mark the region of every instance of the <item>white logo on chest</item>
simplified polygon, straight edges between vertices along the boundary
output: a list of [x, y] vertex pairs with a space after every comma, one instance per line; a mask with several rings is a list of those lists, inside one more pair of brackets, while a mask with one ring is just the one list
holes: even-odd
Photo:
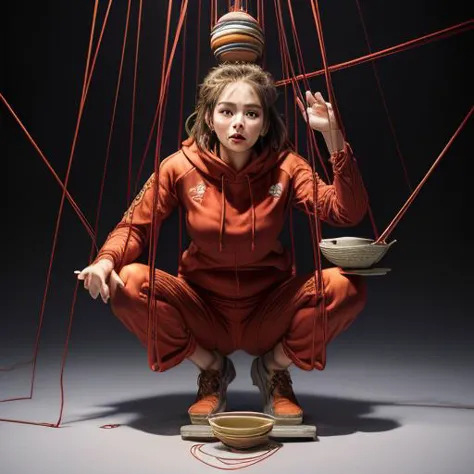
[[268, 193], [269, 194], [275, 199], [277, 199], [281, 197], [283, 186], [281, 183], [278, 183], [271, 186], [270, 187]]
[[196, 186], [189, 189], [189, 192], [191, 197], [193, 201], [200, 203], [202, 203], [203, 198], [206, 191], [207, 187], [205, 183], [201, 181]]

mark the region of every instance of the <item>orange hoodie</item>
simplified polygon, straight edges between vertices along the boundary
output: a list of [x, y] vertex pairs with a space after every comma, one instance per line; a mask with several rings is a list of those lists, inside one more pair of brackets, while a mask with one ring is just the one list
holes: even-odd
[[[244, 169], [236, 171], [213, 153], [199, 150], [194, 140], [190, 138], [184, 142], [181, 150], [162, 161], [159, 171], [157, 229], [179, 203], [186, 211], [186, 224], [191, 243], [183, 253], [178, 274], [190, 283], [216, 295], [226, 298], [252, 297], [291, 276], [292, 264], [291, 255], [278, 241], [290, 204], [308, 214], [313, 212], [313, 173], [307, 161], [299, 155], [288, 151], [277, 154], [267, 149], [258, 156], [255, 152]], [[317, 211], [321, 220], [336, 226], [351, 226], [359, 222], [367, 211], [367, 195], [350, 147], [347, 143], [344, 150], [331, 156], [334, 178], [332, 185], [324, 183], [316, 174], [318, 185]], [[113, 261], [116, 269], [132, 262], [140, 255], [149, 241], [155, 175], [153, 174], [139, 193], [121, 221], [109, 235], [94, 261], [107, 257]], [[130, 230], [129, 243], [125, 245]]]

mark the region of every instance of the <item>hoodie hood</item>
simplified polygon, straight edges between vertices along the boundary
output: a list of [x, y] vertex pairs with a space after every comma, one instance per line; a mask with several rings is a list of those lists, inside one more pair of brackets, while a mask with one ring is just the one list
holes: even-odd
[[266, 147], [259, 155], [254, 149], [246, 166], [242, 170], [237, 171], [218, 157], [216, 153], [206, 150], [199, 149], [196, 142], [192, 136], [182, 143], [182, 151], [190, 162], [211, 181], [217, 181], [221, 182], [223, 177], [225, 180], [237, 182], [250, 180], [250, 183], [265, 174], [284, 158], [287, 156], [289, 149], [277, 154], [270, 147]]

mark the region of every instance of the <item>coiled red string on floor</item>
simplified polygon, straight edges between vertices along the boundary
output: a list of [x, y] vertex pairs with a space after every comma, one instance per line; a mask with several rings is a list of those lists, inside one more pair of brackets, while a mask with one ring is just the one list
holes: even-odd
[[[239, 459], [221, 456], [217, 456], [204, 452], [203, 449], [206, 443], [201, 443], [190, 446], [190, 451], [193, 457], [204, 464], [222, 470], [237, 470], [249, 467], [263, 461], [273, 455], [281, 449], [283, 445], [280, 443], [270, 443], [266, 451], [261, 454], [253, 456], [246, 456]], [[222, 466], [206, 461], [201, 457], [206, 456], [225, 466]], [[244, 454], [242, 455], [249, 454], [245, 451], [237, 450], [232, 448], [228, 448], [230, 452]]]

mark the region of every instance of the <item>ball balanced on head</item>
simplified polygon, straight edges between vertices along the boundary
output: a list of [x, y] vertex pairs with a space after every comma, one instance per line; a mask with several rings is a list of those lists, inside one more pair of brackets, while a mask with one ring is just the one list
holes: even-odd
[[245, 12], [241, 11], [234, 11], [226, 14], [221, 17], [211, 31], [210, 47], [215, 57], [218, 62], [233, 62], [240, 61], [256, 63], [262, 56], [264, 45], [264, 36], [263, 31], [259, 24], [252, 16]]

